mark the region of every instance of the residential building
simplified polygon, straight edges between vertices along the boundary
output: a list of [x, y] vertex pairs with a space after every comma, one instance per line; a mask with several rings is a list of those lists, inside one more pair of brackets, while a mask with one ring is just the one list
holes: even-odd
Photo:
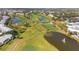
[[5, 44], [12, 39], [12, 34], [6, 34], [0, 37], [0, 46], [4, 44]]

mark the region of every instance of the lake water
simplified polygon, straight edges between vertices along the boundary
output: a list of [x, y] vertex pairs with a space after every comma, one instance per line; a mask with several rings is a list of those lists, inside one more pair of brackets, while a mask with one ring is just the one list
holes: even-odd
[[72, 39], [69, 37], [65, 35], [58, 32], [47, 32], [44, 37], [45, 37], [45, 38], [49, 43], [53, 45], [61, 51], [79, 51], [79, 44], [76, 40]]
[[40, 18], [39, 16], [39, 20], [45, 20], [45, 17], [41, 16]]
[[17, 23], [24, 22], [24, 21], [16, 17], [15, 17], [12, 19], [12, 23], [15, 23], [13, 24]]

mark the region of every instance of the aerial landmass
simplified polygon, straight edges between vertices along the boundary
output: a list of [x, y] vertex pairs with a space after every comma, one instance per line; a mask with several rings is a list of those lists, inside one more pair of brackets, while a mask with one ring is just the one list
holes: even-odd
[[0, 51], [79, 51], [79, 9], [77, 8], [0, 8]]

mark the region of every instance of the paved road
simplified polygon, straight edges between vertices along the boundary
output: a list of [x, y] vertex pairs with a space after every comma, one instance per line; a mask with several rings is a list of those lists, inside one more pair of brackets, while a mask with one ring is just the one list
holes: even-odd
[[47, 32], [44, 37], [45, 37], [45, 38], [49, 43], [53, 45], [61, 51], [79, 51], [79, 43], [73, 39], [72, 39], [69, 37], [65, 36], [65, 35], [58, 32]]

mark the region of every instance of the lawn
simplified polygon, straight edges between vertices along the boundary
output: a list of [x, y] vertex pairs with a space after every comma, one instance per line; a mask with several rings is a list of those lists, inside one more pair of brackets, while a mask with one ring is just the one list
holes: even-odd
[[[22, 50], [36, 50], [34, 51], [39, 50], [57, 50], [57, 49], [46, 41], [44, 37], [45, 32], [42, 32], [35, 28], [31, 28], [29, 32], [28, 30], [28, 33], [27, 31], [21, 36], [26, 36], [24, 37], [22, 38], [28, 40], [29, 43], [26, 43], [26, 44]], [[38, 27], [37, 25], [36, 27]], [[29, 33], [30, 32], [30, 35]], [[26, 34], [27, 34], [28, 35], [26, 35]], [[31, 48], [33, 49], [30, 49]]]
[[[38, 27], [38, 25], [35, 25], [37, 26], [33, 27], [27, 29], [27, 30], [20, 36], [24, 38], [20, 39], [17, 39], [13, 41], [13, 43], [8, 46], [6, 50], [11, 50], [16, 51], [17, 50], [28, 51], [28, 50], [33, 51], [37, 51], [41, 50], [39, 51], [43, 50], [41, 51], [50, 50], [48, 51], [53, 50], [57, 50], [54, 46], [50, 44], [45, 40], [44, 35], [46, 31], [44, 31], [46, 30], [42, 31], [40, 29], [41, 28], [45, 29], [45, 28], [40, 25], [39, 26], [40, 27], [40, 28], [39, 28]], [[37, 30], [35, 27], [36, 27], [38, 28]]]
[[[50, 51], [52, 50], [53, 51], [58, 50], [56, 47], [47, 42], [45, 38], [44, 37], [44, 36], [48, 29], [53, 30], [57, 30], [57, 28], [53, 25], [49, 24], [49, 23], [44, 25], [44, 26], [40, 24], [41, 22], [42, 21], [38, 20], [38, 16], [39, 17], [43, 15], [37, 13], [35, 16], [35, 14], [31, 14], [31, 18], [27, 20], [29, 20], [32, 21], [28, 23], [32, 26], [30, 27], [28, 27], [25, 31], [24, 33], [20, 34], [20, 37], [23, 37], [21, 38], [17, 38], [11, 41], [7, 44], [3, 46], [2, 46], [0, 50], [14, 51], [48, 51], [46, 50]], [[43, 17], [47, 18], [43, 21], [45, 22], [50, 20], [50, 18], [46, 16]], [[28, 19], [23, 16], [17, 16], [21, 19], [26, 19], [26, 20]], [[34, 21], [35, 22], [40, 22], [38, 23], [31, 23]], [[17, 29], [16, 28], [16, 30], [17, 30]]]

